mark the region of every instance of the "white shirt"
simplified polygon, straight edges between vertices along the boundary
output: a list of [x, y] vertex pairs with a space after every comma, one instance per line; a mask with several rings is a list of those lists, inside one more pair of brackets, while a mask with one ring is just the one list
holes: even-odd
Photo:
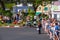
[[34, 19], [36, 19], [36, 16], [34, 16]]
[[55, 27], [51, 27], [51, 30], [55, 31]]

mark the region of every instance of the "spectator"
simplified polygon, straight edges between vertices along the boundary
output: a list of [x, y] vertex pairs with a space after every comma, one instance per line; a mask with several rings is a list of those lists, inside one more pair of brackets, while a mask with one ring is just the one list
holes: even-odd
[[54, 35], [55, 27], [54, 28], [54, 23], [51, 23], [49, 27], [49, 31], [50, 35], [49, 34], [50, 38], [51, 39], [52, 39], [52, 35]]
[[8, 16], [6, 22], [7, 23], [11, 23], [11, 20]]
[[55, 23], [55, 39], [59, 39], [59, 33], [58, 30], [59, 32], [59, 27], [58, 23]]
[[40, 22], [38, 22], [38, 26], [39, 30], [38, 29], [39, 34], [41, 34], [41, 30], [42, 26]]
[[42, 26], [44, 31], [46, 31], [45, 28], [46, 28], [45, 23], [46, 23], [46, 19], [44, 17], [42, 20]]
[[19, 21], [19, 14], [16, 14], [16, 20]]
[[3, 20], [6, 24], [7, 17], [5, 16], [3, 16]]

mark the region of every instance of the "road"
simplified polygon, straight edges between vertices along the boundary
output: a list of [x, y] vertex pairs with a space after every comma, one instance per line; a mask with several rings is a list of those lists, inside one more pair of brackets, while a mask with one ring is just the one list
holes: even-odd
[[42, 31], [42, 34], [38, 34], [38, 31], [34, 28], [25, 27], [23, 28], [0, 28], [0, 40], [49, 40], [49, 38], [46, 33], [45, 35]]

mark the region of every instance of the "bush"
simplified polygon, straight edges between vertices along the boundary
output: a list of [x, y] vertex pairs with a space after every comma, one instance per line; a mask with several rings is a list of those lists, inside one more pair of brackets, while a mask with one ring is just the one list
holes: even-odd
[[30, 9], [29, 7], [28, 12], [28, 16], [32, 16], [31, 17], [32, 20], [35, 14], [35, 11]]
[[4, 15], [5, 16], [12, 17], [13, 14], [10, 12], [10, 10], [5, 11], [1, 9], [0, 10], [0, 14]]
[[2, 14], [2, 9], [0, 7], [0, 14]]
[[6, 11], [4, 11], [3, 14], [5, 16], [12, 17], [12, 12], [11, 14], [10, 10]]
[[12, 9], [12, 7], [16, 4], [12, 3], [5, 3], [5, 7], [11, 9]]
[[42, 14], [42, 17], [48, 19], [50, 17], [48, 15], [44, 14]]

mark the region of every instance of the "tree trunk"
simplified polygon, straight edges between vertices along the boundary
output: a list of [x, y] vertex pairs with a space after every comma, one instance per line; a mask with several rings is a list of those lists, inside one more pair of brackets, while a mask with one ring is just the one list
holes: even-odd
[[4, 2], [0, 0], [0, 3], [3, 11], [4, 9], [5, 11], [5, 7]]
[[39, 5], [34, 5], [33, 3], [34, 10], [36, 13], [36, 10]]

